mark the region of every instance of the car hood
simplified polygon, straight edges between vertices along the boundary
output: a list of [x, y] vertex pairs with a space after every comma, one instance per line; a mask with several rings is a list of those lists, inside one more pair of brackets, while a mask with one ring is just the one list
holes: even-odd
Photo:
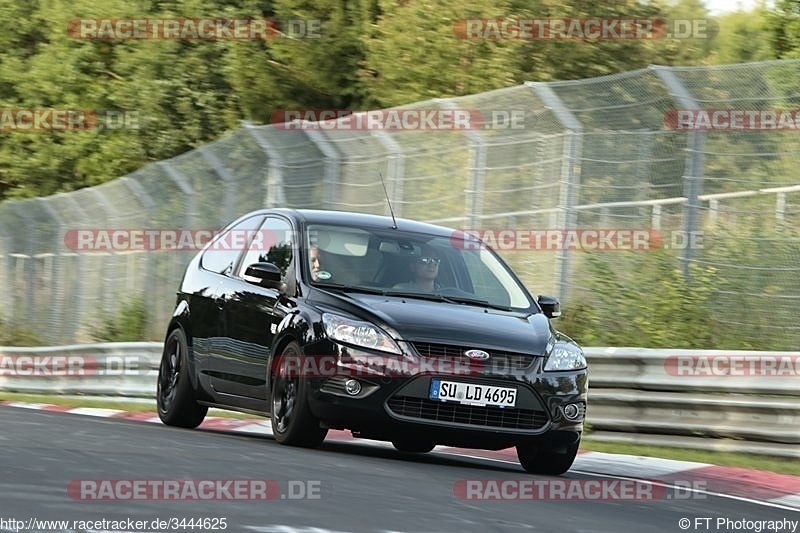
[[544, 355], [552, 333], [548, 318], [541, 313], [529, 315], [492, 309], [474, 305], [440, 302], [414, 298], [354, 293], [335, 293], [324, 291], [327, 295], [339, 300], [337, 307], [341, 307], [365, 319], [375, 322], [386, 329], [397, 340], [446, 344], [540, 355]]

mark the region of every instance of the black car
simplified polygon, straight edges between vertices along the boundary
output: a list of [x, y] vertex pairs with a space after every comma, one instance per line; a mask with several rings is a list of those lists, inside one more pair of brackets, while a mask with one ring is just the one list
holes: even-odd
[[551, 297], [532, 298], [518, 278], [491, 249], [460, 231], [403, 219], [333, 211], [270, 209], [249, 213], [224, 228], [187, 266], [166, 336], [157, 387], [158, 413], [164, 424], [189, 428], [200, 425], [210, 406], [270, 416], [275, 439], [282, 444], [312, 447], [321, 445], [329, 429], [349, 429], [355, 437], [391, 441], [400, 452], [428, 452], [438, 445], [497, 450], [515, 446], [522, 466], [532, 473], [561, 474], [570, 469], [579, 447], [587, 401], [588, 371], [582, 348], [553, 329], [549, 321], [560, 314], [558, 301]]

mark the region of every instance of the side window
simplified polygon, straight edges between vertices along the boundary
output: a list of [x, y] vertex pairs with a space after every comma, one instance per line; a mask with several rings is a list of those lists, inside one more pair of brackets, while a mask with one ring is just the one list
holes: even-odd
[[254, 237], [239, 267], [238, 277], [243, 277], [248, 266], [257, 262], [266, 262], [271, 263], [279, 267], [282, 272], [282, 276], [285, 280], [287, 271], [292, 261], [294, 251], [293, 232], [290, 223], [280, 218], [268, 217]]
[[203, 255], [201, 259], [201, 267], [207, 270], [222, 274], [228, 274], [242, 251], [247, 245], [249, 239], [261, 223], [264, 217], [260, 215], [248, 218], [218, 235]]

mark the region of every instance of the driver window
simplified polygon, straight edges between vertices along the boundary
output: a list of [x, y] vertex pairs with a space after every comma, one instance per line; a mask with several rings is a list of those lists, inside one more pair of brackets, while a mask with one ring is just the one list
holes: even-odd
[[255, 235], [239, 267], [238, 277], [243, 277], [248, 266], [254, 263], [261, 262], [271, 263], [275, 265], [281, 270], [282, 276], [285, 280], [287, 271], [292, 261], [294, 251], [293, 232], [290, 223], [280, 218], [267, 217], [259, 230]]

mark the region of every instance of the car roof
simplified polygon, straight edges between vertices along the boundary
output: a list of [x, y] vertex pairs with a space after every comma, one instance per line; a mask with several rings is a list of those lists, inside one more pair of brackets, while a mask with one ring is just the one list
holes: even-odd
[[[379, 215], [343, 211], [329, 210], [297, 209], [274, 208], [258, 211], [263, 214], [280, 214], [301, 220], [307, 224], [320, 224], [341, 225], [379, 229], [389, 229], [393, 227], [392, 217]], [[421, 233], [431, 235], [449, 237], [453, 235], [455, 229], [403, 218], [396, 218], [397, 230]]]

